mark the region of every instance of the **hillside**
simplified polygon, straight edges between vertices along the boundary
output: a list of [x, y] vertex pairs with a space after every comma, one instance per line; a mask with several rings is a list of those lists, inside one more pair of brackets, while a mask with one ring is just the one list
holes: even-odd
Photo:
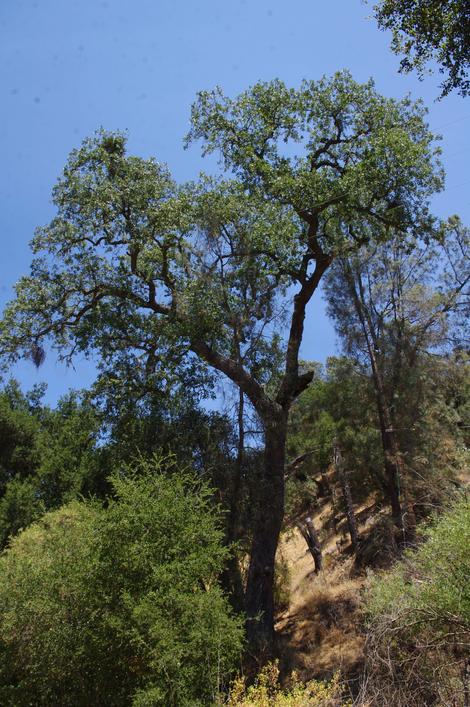
[[387, 513], [371, 496], [366, 502], [356, 507], [355, 512], [360, 538], [360, 551], [353, 557], [345, 516], [340, 516], [338, 523], [334, 506], [330, 498], [319, 501], [311, 516], [322, 546], [323, 565], [320, 573], [315, 573], [313, 558], [297, 525], [293, 523], [283, 533], [278, 550], [277, 561], [285, 570], [285, 592], [289, 604], [278, 614], [276, 628], [281, 638], [284, 670], [286, 674], [295, 669], [304, 680], [315, 678], [328, 678], [337, 671], [353, 684], [358, 678], [362, 668], [364, 641], [362, 626], [361, 593], [367, 583], [368, 569], [362, 563], [384, 568], [390, 566], [395, 558], [390, 545], [386, 543]]

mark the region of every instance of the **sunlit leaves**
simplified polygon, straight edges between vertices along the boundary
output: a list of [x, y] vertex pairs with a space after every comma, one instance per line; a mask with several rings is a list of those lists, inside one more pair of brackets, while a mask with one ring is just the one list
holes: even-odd
[[441, 98], [453, 90], [457, 90], [462, 96], [466, 96], [470, 89], [470, 81], [468, 77], [468, 70], [470, 62], [470, 15], [466, 0], [382, 0], [374, 6], [375, 15], [380, 28], [392, 31], [392, 51], [401, 56], [400, 71], [407, 72], [416, 69], [421, 79], [428, 69], [429, 63], [433, 60], [438, 62], [440, 72], [446, 76], [441, 86], [442, 91]]

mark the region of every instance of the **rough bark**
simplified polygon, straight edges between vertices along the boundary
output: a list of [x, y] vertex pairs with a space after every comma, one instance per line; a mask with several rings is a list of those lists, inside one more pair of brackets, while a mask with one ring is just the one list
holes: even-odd
[[287, 415], [283, 411], [277, 414], [272, 414], [265, 422], [265, 438], [264, 467], [258, 483], [256, 503], [256, 510], [245, 600], [247, 619], [247, 634], [251, 649], [259, 658], [270, 653], [273, 644], [274, 634], [274, 600], [273, 589], [275, 556], [284, 514], [284, 479]]
[[[253, 534], [245, 597], [245, 606], [247, 617], [247, 635], [251, 651], [259, 659], [271, 653], [274, 642], [274, 576], [275, 556], [284, 515], [284, 495], [287, 418], [290, 405], [308, 386], [313, 378], [313, 371], [299, 373], [299, 351], [303, 335], [306, 307], [326, 270], [332, 262], [332, 256], [324, 254], [317, 239], [318, 219], [316, 214], [308, 217], [308, 247], [297, 275], [300, 288], [295, 297], [287, 346], [285, 371], [274, 400], [267, 395], [265, 389], [244, 367], [240, 360], [223, 355], [205, 342], [195, 338], [190, 343], [191, 350], [217, 370], [223, 373], [234, 382], [250, 401], [263, 424], [265, 436], [264, 465], [261, 477], [258, 482], [256, 507], [254, 511]], [[314, 271], [310, 273], [311, 261], [315, 262]]]
[[[244, 470], [245, 443], [244, 416], [244, 392], [239, 388], [239, 397], [237, 415], [238, 436], [237, 453], [234, 469], [233, 481], [230, 491], [230, 509], [227, 524], [227, 544], [231, 545], [239, 539], [239, 522], [242, 485]], [[236, 611], [243, 611], [245, 604], [244, 588], [237, 555], [232, 554], [222, 575], [222, 583], [230, 598], [231, 604]]]

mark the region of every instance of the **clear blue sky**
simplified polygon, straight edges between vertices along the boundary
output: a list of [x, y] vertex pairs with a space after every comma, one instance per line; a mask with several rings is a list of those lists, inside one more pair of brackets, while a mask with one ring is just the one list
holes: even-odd
[[[71, 149], [98, 127], [128, 130], [131, 151], [167, 162], [177, 180], [192, 178], [205, 166], [196, 147], [184, 152], [181, 139], [188, 129], [189, 109], [197, 91], [220, 84], [227, 94], [236, 94], [258, 80], [279, 77], [291, 85], [348, 67], [359, 82], [373, 77], [380, 92], [397, 98], [408, 92], [424, 99], [430, 110], [429, 121], [433, 130], [443, 135], [444, 161], [448, 175], [446, 192], [435, 199], [435, 212], [443, 216], [458, 212], [466, 222], [470, 222], [470, 175], [466, 166], [470, 156], [470, 103], [454, 95], [436, 103], [439, 79], [437, 74], [420, 83], [416, 77], [397, 74], [398, 60], [389, 50], [389, 36], [379, 31], [370, 15], [370, 7], [357, 0], [229, 0], [131, 0], [0, 0], [0, 92], [1, 98], [0, 147], [3, 167], [0, 172], [0, 308], [11, 297], [16, 279], [27, 271], [31, 258], [28, 245], [36, 226], [46, 223], [54, 214], [49, 195]], [[28, 361], [16, 367], [14, 373], [25, 388], [42, 379], [49, 383], [48, 400], [52, 402], [70, 387], [88, 386], [94, 376], [92, 363], [77, 361], [75, 371], [63, 368], [50, 356], [38, 373]], [[304, 358], [322, 360], [335, 350], [335, 336], [324, 314], [320, 297], [311, 304], [302, 354]]]

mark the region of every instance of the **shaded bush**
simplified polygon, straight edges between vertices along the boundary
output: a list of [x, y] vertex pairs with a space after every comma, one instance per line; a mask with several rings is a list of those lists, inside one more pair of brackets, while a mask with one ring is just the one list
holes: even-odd
[[211, 704], [225, 679], [236, 664], [242, 644], [241, 622], [233, 616], [218, 586], [218, 577], [228, 553], [222, 546], [220, 519], [213, 506], [210, 489], [186, 473], [161, 473], [161, 462], [154, 461], [128, 474], [111, 478], [115, 496], [105, 509], [96, 503], [74, 502], [44, 517], [14, 539], [0, 559], [0, 645], [2, 664], [0, 671], [0, 704], [18, 707], [29, 705], [110, 705], [194, 706]]

